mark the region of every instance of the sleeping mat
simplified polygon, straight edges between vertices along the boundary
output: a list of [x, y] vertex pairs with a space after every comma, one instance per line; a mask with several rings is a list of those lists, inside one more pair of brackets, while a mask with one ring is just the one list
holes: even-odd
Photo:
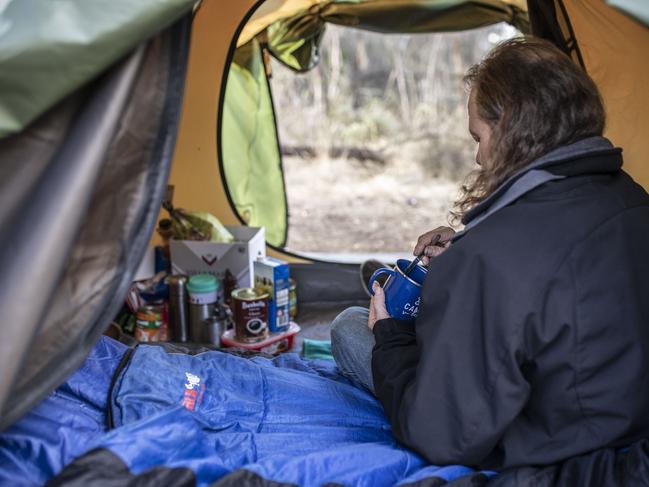
[[326, 360], [306, 360], [293, 353], [270, 359], [259, 356], [248, 358], [217, 351], [192, 354], [167, 352], [163, 347], [141, 345], [134, 350], [103, 336], [81, 368], [29, 414], [0, 434], [0, 485], [24, 486], [39, 485], [141, 485], [356, 485], [379, 486], [408, 485], [483, 485], [491, 475], [460, 466], [435, 467], [427, 464], [421, 456], [396, 444], [379, 402], [368, 392], [339, 374], [333, 362]]

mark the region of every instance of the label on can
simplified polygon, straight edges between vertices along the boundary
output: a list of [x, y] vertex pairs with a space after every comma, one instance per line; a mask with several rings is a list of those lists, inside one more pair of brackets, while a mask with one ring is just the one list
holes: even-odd
[[158, 342], [164, 340], [164, 331], [163, 310], [162, 306], [154, 305], [141, 306], [137, 311], [134, 335], [137, 340], [143, 342]]
[[134, 335], [136, 340], [140, 342], [161, 342], [160, 335], [160, 328], [142, 328], [136, 327]]
[[232, 300], [235, 328], [235, 336], [237, 341], [250, 343], [264, 340], [267, 336], [268, 332], [268, 295], [257, 291], [251, 288], [243, 288], [232, 291]]

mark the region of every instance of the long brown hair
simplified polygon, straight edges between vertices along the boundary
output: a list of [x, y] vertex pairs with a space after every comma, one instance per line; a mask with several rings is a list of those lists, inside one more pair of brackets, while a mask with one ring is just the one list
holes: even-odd
[[509, 40], [500, 44], [481, 62], [471, 67], [464, 79], [471, 90], [480, 116], [492, 129], [488, 159], [480, 168], [470, 173], [462, 186], [462, 195], [455, 205], [454, 218], [459, 220], [472, 208], [488, 196], [511, 175], [534, 160], [558, 147], [572, 143], [589, 136], [602, 135], [605, 124], [605, 112], [599, 91], [590, 77], [566, 55], [549, 42], [533, 37], [523, 37]]

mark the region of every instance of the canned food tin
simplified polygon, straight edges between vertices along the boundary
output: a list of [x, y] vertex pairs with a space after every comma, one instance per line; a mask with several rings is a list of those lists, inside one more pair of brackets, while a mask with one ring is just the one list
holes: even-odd
[[157, 342], [162, 340], [161, 333], [163, 325], [163, 309], [161, 305], [146, 305], [138, 308], [136, 315], [135, 337], [138, 341], [145, 342]]
[[267, 293], [259, 292], [251, 288], [243, 288], [232, 291], [232, 302], [235, 325], [235, 332], [236, 340], [248, 343], [252, 343], [264, 340], [268, 334], [268, 301], [269, 297]]

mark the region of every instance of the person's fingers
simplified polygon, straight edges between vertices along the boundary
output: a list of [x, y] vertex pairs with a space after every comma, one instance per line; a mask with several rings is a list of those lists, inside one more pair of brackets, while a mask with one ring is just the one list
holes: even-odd
[[375, 300], [377, 304], [383, 304], [385, 301], [385, 294], [383, 289], [377, 282], [377, 285], [375, 289], [375, 295], [376, 299]]
[[427, 267], [430, 263], [431, 259], [436, 257], [440, 255], [444, 252], [450, 247], [451, 243], [452, 242], [448, 241], [441, 246], [433, 245], [435, 246], [429, 246], [425, 247], [423, 251], [420, 255], [422, 255], [420, 262], [423, 266]]
[[429, 246], [424, 249], [424, 255], [430, 259], [438, 256], [446, 250], [446, 247], [433, 246]]
[[374, 294], [373, 294], [371, 298], [369, 307], [370, 315], [375, 315], [375, 311], [376, 299], [377, 291], [381, 289], [379, 284], [375, 281], [372, 286], [372, 290]]
[[390, 317], [386, 307], [385, 300], [385, 295], [383, 289], [379, 286], [374, 288], [375, 295], [374, 295], [371, 303], [372, 309], [372, 313], [374, 321]]
[[438, 227], [435, 229], [427, 232], [419, 237], [414, 249], [413, 255], [421, 255], [425, 248], [435, 242], [435, 245], [444, 245], [451, 240], [455, 233], [453, 229], [449, 227]]
[[372, 330], [376, 321], [389, 317], [385, 304], [385, 297], [384, 292], [380, 285], [375, 281], [372, 286], [374, 293], [370, 301], [368, 321], [368, 327]]
[[385, 299], [384, 292], [381, 286], [375, 281], [373, 285], [373, 289], [374, 293], [373, 300], [372, 300], [375, 306], [378, 304], [383, 304]]
[[441, 238], [440, 237], [440, 242], [445, 243], [450, 241], [456, 233], [455, 230], [449, 227], [440, 227], [440, 231], [439, 231]]
[[413, 253], [413, 255], [420, 255], [425, 247], [429, 245], [432, 241], [435, 235], [436, 235], [437, 229], [425, 233], [419, 237], [415, 246]]

